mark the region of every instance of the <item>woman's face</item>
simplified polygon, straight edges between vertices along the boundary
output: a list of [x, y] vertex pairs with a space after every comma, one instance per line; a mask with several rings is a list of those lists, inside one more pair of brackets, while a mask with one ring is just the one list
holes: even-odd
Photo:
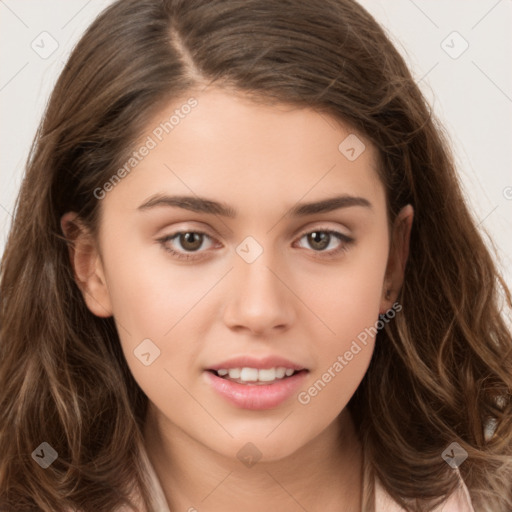
[[[365, 374], [375, 343], [370, 333], [381, 313], [391, 307], [399, 287], [402, 266], [394, 260], [387, 223], [385, 193], [376, 171], [376, 152], [368, 141], [316, 110], [254, 104], [241, 95], [213, 88], [174, 103], [153, 118], [135, 151], [129, 174], [114, 180], [99, 193], [102, 215], [98, 238], [100, 258], [89, 260], [84, 295], [91, 310], [99, 316], [114, 316], [125, 356], [135, 379], [150, 400], [163, 428], [177, 429], [216, 452], [233, 457], [248, 441], [256, 446], [264, 459], [271, 460], [291, 454], [327, 429], [344, 408]], [[387, 287], [392, 289], [390, 300], [384, 299]], [[407, 257], [403, 247], [396, 253]]]

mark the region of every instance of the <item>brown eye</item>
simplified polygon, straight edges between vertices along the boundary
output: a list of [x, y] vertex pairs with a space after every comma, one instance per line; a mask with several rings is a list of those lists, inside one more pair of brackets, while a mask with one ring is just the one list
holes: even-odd
[[329, 229], [320, 229], [304, 233], [299, 239], [300, 245], [304, 248], [312, 250], [314, 254], [324, 257], [334, 257], [348, 250], [355, 241], [354, 239], [340, 232]]
[[187, 232], [179, 234], [179, 241], [182, 248], [187, 251], [197, 251], [201, 247], [204, 238], [203, 234], [194, 232]]
[[204, 256], [208, 249], [212, 248], [213, 244], [213, 239], [207, 234], [202, 232], [184, 231], [180, 231], [170, 235], [165, 236], [157, 240], [166, 251], [170, 253], [174, 257], [178, 259], [189, 260], [196, 259]]
[[321, 251], [325, 249], [329, 244], [331, 238], [331, 234], [326, 232], [320, 231], [314, 231], [307, 235], [308, 242], [313, 249]]

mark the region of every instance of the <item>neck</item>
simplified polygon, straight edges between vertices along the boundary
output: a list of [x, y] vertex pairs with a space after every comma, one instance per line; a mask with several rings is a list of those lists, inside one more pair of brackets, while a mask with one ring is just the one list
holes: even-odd
[[327, 429], [291, 455], [275, 461], [260, 461], [250, 467], [244, 466], [236, 457], [230, 458], [221, 455], [193, 439], [176, 426], [159, 420], [150, 403], [144, 434], [148, 457], [158, 477], [171, 511], [214, 511], [233, 512], [241, 510], [249, 512], [265, 510], [279, 510], [285, 512], [304, 510], [321, 510], [328, 512], [343, 510], [361, 511], [362, 463], [361, 447], [349, 410], [345, 409]]

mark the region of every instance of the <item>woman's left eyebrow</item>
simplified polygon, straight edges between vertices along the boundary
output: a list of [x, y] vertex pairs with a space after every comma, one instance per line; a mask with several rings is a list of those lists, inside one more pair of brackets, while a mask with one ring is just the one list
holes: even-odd
[[338, 209], [356, 206], [360, 206], [371, 209], [373, 208], [371, 202], [365, 198], [347, 195], [342, 195], [314, 202], [306, 203], [298, 203], [290, 210], [289, 215], [294, 216], [304, 216], [308, 215], [329, 212]]
[[[233, 218], [237, 216], [237, 211], [232, 207], [224, 203], [196, 196], [171, 196], [159, 194], [151, 197], [138, 207], [138, 210], [145, 211], [157, 207], [167, 206], [168, 207], [176, 207], [200, 213], [204, 213], [218, 215]], [[305, 203], [297, 203], [287, 212], [287, 216], [301, 217], [314, 214], [330, 212], [337, 209], [358, 206], [373, 209], [372, 204], [366, 198], [348, 195], [342, 195], [313, 202]]]

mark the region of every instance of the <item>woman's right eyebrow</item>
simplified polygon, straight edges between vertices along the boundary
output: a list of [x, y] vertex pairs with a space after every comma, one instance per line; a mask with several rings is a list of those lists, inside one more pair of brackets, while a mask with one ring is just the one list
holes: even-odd
[[196, 196], [173, 196], [157, 194], [151, 197], [138, 207], [138, 210], [145, 211], [152, 208], [164, 206], [171, 207], [177, 207], [200, 213], [219, 215], [232, 218], [236, 217], [237, 213], [235, 209], [224, 203]]
[[[145, 211], [157, 207], [176, 207], [200, 213], [204, 213], [223, 216], [231, 218], [235, 218], [238, 215], [236, 209], [224, 203], [209, 199], [196, 196], [172, 196], [161, 194], [157, 194], [152, 196], [138, 207], [138, 210]], [[328, 212], [347, 207], [359, 206], [372, 209], [372, 205], [368, 199], [361, 197], [346, 195], [341, 195], [313, 202], [305, 203], [297, 203], [287, 211], [287, 216], [299, 217]]]

